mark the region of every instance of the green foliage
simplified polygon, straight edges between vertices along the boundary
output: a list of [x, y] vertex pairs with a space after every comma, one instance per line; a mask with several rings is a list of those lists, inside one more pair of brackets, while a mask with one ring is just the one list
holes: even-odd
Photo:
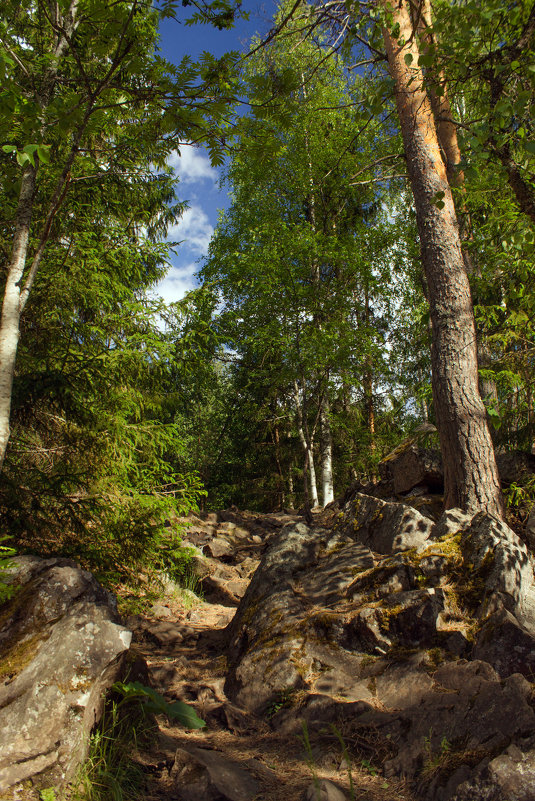
[[[179, 531], [166, 525], [167, 520], [195, 509], [204, 492], [194, 465], [188, 463], [178, 417], [191, 371], [184, 356], [191, 343], [181, 341], [184, 316], [150, 299], [149, 293], [168, 268], [171, 245], [165, 241], [169, 227], [177, 222], [185, 207], [176, 197], [177, 180], [167, 165], [168, 156], [186, 139], [206, 144], [215, 162], [222, 159], [221, 124], [225, 124], [237, 66], [236, 53], [217, 59], [206, 53], [196, 63], [186, 55], [178, 66], [165, 61], [157, 51], [159, 21], [165, 17], [209, 22], [219, 27], [230, 25], [235, 8], [224, 0], [197, 4], [191, 15], [186, 6], [166, 1], [158, 11], [149, 4], [108, 4], [95, 0], [74, 5], [75, 19], [50, 17], [67, 11], [61, 4], [51, 12], [46, 2], [5, 2], [0, 21], [0, 192], [3, 212], [0, 221], [0, 261], [9, 259], [21, 169], [35, 168], [37, 180], [26, 273], [40, 241], [47, 243], [23, 318], [12, 406], [12, 436], [0, 484], [1, 528], [15, 537], [20, 550], [71, 555], [108, 585], [149, 590], [160, 571], [178, 577], [187, 570], [188, 555], [181, 547]], [[56, 35], [64, 22], [67, 38]], [[77, 35], [67, 32], [72, 21]]]
[[12, 559], [16, 554], [16, 550], [10, 546], [2, 544], [10, 539], [6, 536], [0, 536], [0, 605], [14, 596], [15, 588], [11, 582], [5, 582], [5, 574], [13, 565]]
[[165, 714], [170, 721], [176, 721], [188, 729], [197, 729], [205, 725], [192, 708], [181, 702], [167, 703], [161, 694], [138, 682], [116, 682], [112, 687], [112, 698], [106, 705], [101, 720], [91, 736], [88, 757], [70, 788], [70, 796], [79, 801], [127, 801], [139, 798], [145, 783], [145, 777], [141, 766], [135, 759], [137, 750], [150, 745], [154, 734], [153, 714]]
[[142, 767], [134, 761], [136, 749], [148, 741], [153, 729], [152, 722], [144, 716], [142, 711], [136, 713], [131, 710], [120, 709], [120, 704], [112, 702], [106, 706], [101, 720], [90, 738], [88, 758], [80, 768], [70, 788], [71, 797], [77, 801], [133, 801], [138, 798], [143, 789], [145, 781]]
[[124, 701], [120, 703], [130, 702], [136, 700], [140, 702], [145, 713], [163, 714], [171, 721], [176, 721], [187, 729], [197, 729], [202, 728], [207, 724], [197, 716], [193, 708], [182, 702], [178, 701], [168, 704], [160, 693], [138, 682], [116, 682], [113, 686], [113, 690], [123, 696]]

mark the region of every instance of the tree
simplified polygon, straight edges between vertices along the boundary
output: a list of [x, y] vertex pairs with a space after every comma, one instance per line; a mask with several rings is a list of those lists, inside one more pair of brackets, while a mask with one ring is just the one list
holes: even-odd
[[418, 45], [407, 4], [383, 0], [388, 22], [383, 30], [389, 68], [393, 79], [409, 177], [414, 198], [424, 268], [429, 295], [432, 329], [433, 392], [445, 472], [445, 506], [484, 510], [499, 515], [503, 515], [503, 503], [492, 443], [478, 386], [476, 334], [470, 288], [462, 253], [458, 224], [445, 164], [440, 151], [431, 104], [425, 85]]
[[[0, 468], [4, 460], [10, 431], [9, 422], [14, 371], [20, 335], [20, 322], [50, 239], [62, 239], [59, 215], [75, 182], [111, 172], [123, 177], [136, 172], [136, 160], [142, 152], [146, 161], [161, 166], [169, 152], [185, 139], [207, 142], [215, 155], [218, 143], [212, 125], [227, 114], [226, 101], [234, 58], [233, 54], [218, 62], [206, 53], [201, 64], [194, 64], [186, 56], [178, 68], [164, 62], [155, 52], [159, 14], [144, 0], [131, 0], [110, 5], [99, 0], [72, 0], [65, 4], [51, 4], [41, 0], [21, 4], [12, 0], [4, 4], [0, 24], [0, 68], [2, 77], [0, 138], [3, 142], [4, 193], [9, 219], [6, 229], [12, 246], [6, 260], [6, 277], [0, 327]], [[216, 8], [207, 5], [197, 13], [219, 25], [229, 25], [232, 17], [232, 6], [219, 3]], [[173, 3], [164, 3], [162, 14], [175, 14]]]
[[383, 335], [374, 319], [374, 307], [382, 293], [380, 285], [388, 284], [388, 262], [382, 256], [389, 244], [389, 225], [371, 187], [349, 186], [358, 165], [369, 162], [375, 145], [374, 131], [355, 137], [351, 110], [361, 92], [360, 82], [348, 78], [343, 60], [329, 62], [321, 42], [303, 42], [300, 32], [287, 25], [285, 39], [272, 44], [249, 61], [245, 80], [254, 112], [242, 122], [227, 177], [234, 196], [231, 208], [221, 218], [201, 275], [219, 291], [224, 308], [217, 322], [223, 341], [241, 355], [253, 381], [263, 383], [269, 373], [282, 414], [293, 405], [294, 429], [301, 446], [304, 469], [308, 476], [308, 494], [313, 507], [319, 500], [315, 453], [317, 440], [321, 439], [321, 477], [323, 506], [333, 499], [333, 450], [330, 407], [343, 383], [350, 396], [360, 383], [366, 396], [368, 428], [374, 428], [373, 374], [381, 361], [378, 344]]

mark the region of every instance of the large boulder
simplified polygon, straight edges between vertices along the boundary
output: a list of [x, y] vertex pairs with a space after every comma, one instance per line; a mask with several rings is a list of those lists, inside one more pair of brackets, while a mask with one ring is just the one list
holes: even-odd
[[372, 550], [382, 554], [389, 554], [421, 547], [431, 535], [434, 523], [431, 519], [423, 515], [410, 506], [394, 502], [387, 502], [375, 497], [357, 493], [353, 499], [346, 505], [337, 528], [368, 547]]
[[91, 575], [68, 559], [42, 559], [28, 556], [16, 559], [10, 577], [16, 588], [14, 597], [0, 608], [0, 706], [1, 710], [0, 745], [0, 793], [13, 792], [30, 778], [37, 789], [50, 786], [62, 787], [71, 779], [77, 767], [86, 755], [91, 729], [100, 718], [106, 692], [120, 674], [132, 634], [119, 623], [114, 598]]
[[438, 451], [419, 447], [413, 439], [405, 441], [379, 463], [379, 474], [383, 480], [392, 482], [394, 493], [404, 493], [419, 485], [425, 485], [429, 490], [441, 492], [443, 489], [444, 479], [442, 459]]
[[[385, 776], [405, 777], [421, 799], [448, 801], [461, 786], [484, 774], [490, 764], [510, 781], [514, 772], [531, 770], [531, 750], [535, 744], [535, 715], [531, 682], [535, 656], [535, 617], [533, 563], [523, 543], [505, 524], [487, 515], [450, 510], [435, 523], [409, 507], [358, 494], [343, 508], [331, 530], [290, 523], [272, 539], [229, 627], [229, 670], [225, 690], [236, 703], [254, 712], [264, 714], [284, 731], [299, 730], [301, 718], [308, 721], [310, 731], [321, 731], [327, 723], [339, 723], [352, 739], [382, 753]], [[512, 745], [525, 755], [516, 762], [501, 758]]]
[[[391, 486], [394, 494], [404, 494], [416, 487], [425, 487], [429, 492], [442, 493], [444, 485], [444, 476], [442, 458], [438, 450], [421, 447], [416, 439], [408, 439], [402, 443], [383, 459], [378, 466], [380, 477], [385, 484]], [[521, 483], [535, 475], [535, 456], [530, 453], [516, 450], [496, 454], [496, 458], [498, 470], [502, 486], [508, 486], [514, 482]]]

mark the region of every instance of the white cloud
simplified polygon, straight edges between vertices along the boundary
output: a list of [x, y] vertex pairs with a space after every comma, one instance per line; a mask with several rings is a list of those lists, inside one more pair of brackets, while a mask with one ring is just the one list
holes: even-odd
[[183, 183], [190, 183], [208, 179], [214, 183], [218, 180], [218, 173], [211, 165], [209, 160], [204, 153], [192, 145], [184, 145], [181, 149], [180, 155], [175, 151], [171, 156], [168, 162]]
[[158, 283], [155, 289], [155, 293], [163, 298], [166, 303], [171, 303], [182, 299], [188, 291], [192, 290], [197, 284], [194, 277], [198, 268], [196, 264], [192, 263], [181, 266], [172, 266], [164, 279]]
[[168, 240], [173, 241], [183, 241], [181, 248], [187, 247], [193, 254], [204, 255], [207, 253], [209, 243], [214, 231], [207, 215], [201, 207], [196, 205], [193, 205], [185, 211], [178, 223], [172, 226], [168, 231]]

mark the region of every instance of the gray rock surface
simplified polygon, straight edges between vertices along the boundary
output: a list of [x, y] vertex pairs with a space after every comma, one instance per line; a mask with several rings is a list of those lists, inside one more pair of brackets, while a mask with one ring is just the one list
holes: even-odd
[[436, 524], [408, 507], [357, 494], [343, 509], [331, 530], [290, 523], [271, 541], [229, 627], [229, 670], [224, 690], [240, 707], [272, 717], [273, 725], [287, 732], [300, 730], [300, 719], [307, 720], [312, 731], [334, 722], [352, 728], [359, 743], [370, 734], [373, 747], [389, 754], [383, 763], [386, 777], [406, 777], [421, 800], [449, 801], [464, 783], [471, 782], [492, 764], [494, 788], [499, 769], [503, 786], [514, 781], [522, 788], [521, 774], [529, 776], [531, 756], [515, 763], [501, 758], [511, 746], [524, 750], [535, 734], [535, 716], [532, 687], [534, 660], [533, 564], [525, 546], [505, 524], [484, 514], [470, 515], [450, 509]]
[[90, 730], [101, 715], [104, 694], [118, 676], [132, 635], [118, 622], [114, 599], [91, 575], [67, 559], [40, 559], [36, 557], [21, 557], [15, 560], [12, 577], [18, 586], [15, 596], [0, 609], [0, 706], [1, 710], [0, 745], [0, 793], [31, 778], [40, 786], [61, 786], [68, 782], [86, 753]]
[[217, 752], [192, 746], [187, 746], [176, 751], [174, 762], [171, 775], [180, 789], [180, 797], [182, 801], [253, 801], [258, 796], [260, 789], [260, 784], [247, 770], [234, 761]]
[[413, 508], [400, 503], [387, 502], [377, 498], [358, 493], [352, 501], [345, 507], [340, 526], [344, 533], [360, 542], [376, 552], [383, 554], [390, 554], [415, 548], [421, 548], [431, 535], [434, 522], [429, 518], [425, 517]]
[[399, 446], [379, 463], [379, 472], [382, 479], [386, 481], [392, 481], [395, 493], [404, 493], [419, 485], [425, 485], [430, 489], [442, 490], [444, 482], [442, 460], [439, 452], [434, 450], [419, 447], [413, 440], [408, 440]]
[[312, 782], [306, 789], [304, 796], [304, 801], [347, 801], [346, 795], [333, 782], [323, 779], [316, 782]]
[[478, 775], [462, 783], [451, 801], [535, 801], [535, 750], [523, 752], [515, 746], [511, 746], [506, 752], [490, 761], [487, 767]]

